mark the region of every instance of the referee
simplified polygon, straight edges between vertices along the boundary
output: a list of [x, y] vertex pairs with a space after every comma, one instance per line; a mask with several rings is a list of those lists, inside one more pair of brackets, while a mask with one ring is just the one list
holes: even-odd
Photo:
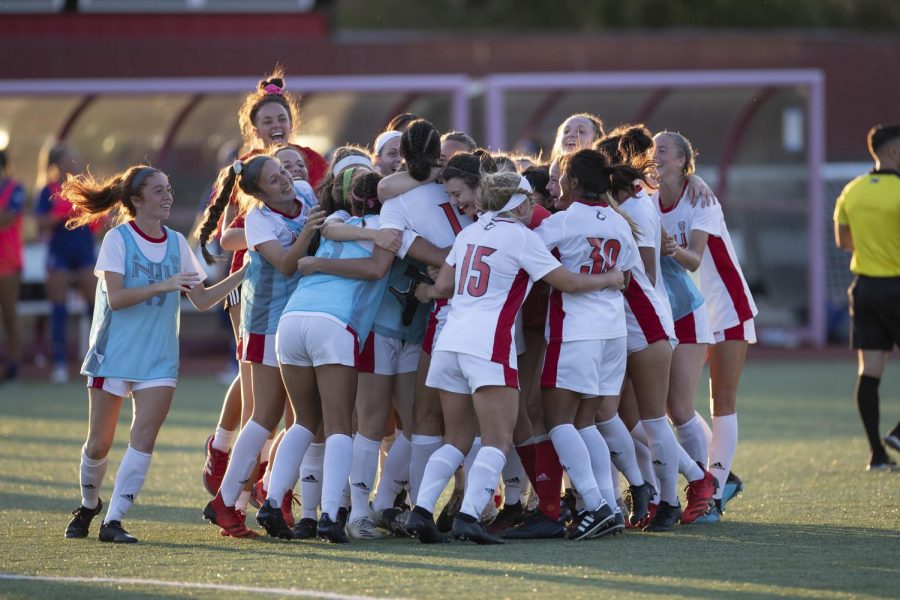
[[[893, 470], [897, 464], [888, 457], [879, 435], [879, 400], [878, 391], [887, 356], [896, 343], [900, 347], [900, 125], [877, 125], [870, 130], [867, 137], [868, 149], [875, 162], [874, 170], [853, 180], [845, 187], [837, 201], [834, 216], [835, 245], [852, 253], [850, 268], [854, 276], [848, 292], [850, 313], [852, 321], [851, 346], [858, 350], [859, 372], [856, 394], [858, 408], [871, 449], [867, 471]], [[884, 439], [885, 444], [900, 452], [900, 422]]]

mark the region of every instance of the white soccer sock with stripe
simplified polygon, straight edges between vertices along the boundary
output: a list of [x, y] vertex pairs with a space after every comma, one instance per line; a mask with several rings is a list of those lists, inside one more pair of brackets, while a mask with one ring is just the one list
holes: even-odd
[[96, 459], [92, 459], [87, 456], [84, 446], [81, 453], [80, 472], [80, 480], [82, 500], [82, 506], [92, 509], [96, 507], [99, 501], [100, 490], [108, 465], [108, 458]]
[[225, 506], [233, 506], [244, 486], [251, 476], [262, 448], [271, 433], [261, 425], [251, 419], [242, 429], [234, 444], [228, 466], [219, 491]]
[[646, 433], [640, 421], [634, 427], [630, 432], [634, 445], [638, 465], [645, 481], [651, 483], [656, 491], [650, 503], [658, 503], [660, 484], [654, 470], [649, 444]]
[[507, 455], [506, 462], [503, 469], [502, 475], [504, 487], [504, 505], [513, 505], [520, 502], [523, 490], [528, 480], [527, 473], [514, 446]]
[[718, 488], [714, 496], [717, 500], [722, 498], [726, 480], [731, 468], [736, 450], [738, 435], [738, 423], [736, 414], [721, 416], [713, 416], [713, 436], [709, 458], [709, 470], [718, 481]]
[[323, 467], [325, 443], [311, 443], [304, 454], [299, 471], [301, 496], [302, 518], [317, 520], [318, 515], [317, 510], [321, 502]]
[[577, 431], [584, 442], [590, 457], [590, 463], [593, 475], [603, 498], [613, 509], [616, 505], [616, 495], [612, 475], [610, 453], [605, 439], [595, 426], [589, 426]]
[[129, 444], [121, 462], [116, 477], [114, 487], [104, 522], [121, 521], [136, 499], [144, 483], [149, 468], [152, 455], [134, 450]]
[[607, 444], [609, 448], [611, 457], [615, 465], [624, 475], [629, 484], [638, 486], [643, 485], [644, 480], [637, 462], [634, 443], [628, 429], [619, 416], [616, 415], [612, 418], [596, 425]]
[[321, 501], [323, 514], [327, 513], [332, 521], [336, 520], [338, 510], [341, 505], [344, 489], [348, 481], [352, 457], [352, 440], [350, 436], [345, 434], [332, 434], [326, 439], [323, 466], [322, 497]]
[[477, 454], [470, 470], [467, 475], [467, 485], [460, 512], [465, 514], [477, 520], [489, 501], [493, 501], [495, 489], [506, 460], [506, 456], [500, 449], [490, 446], [482, 446]]
[[420, 507], [433, 513], [437, 502], [442, 492], [456, 471], [464, 461], [465, 457], [457, 448], [450, 444], [445, 444], [432, 454], [426, 466], [418, 492], [416, 506]]
[[568, 475], [574, 488], [582, 495], [587, 510], [596, 510], [604, 502], [592, 469], [591, 457], [583, 439], [572, 424], [562, 424], [553, 428], [549, 433], [563, 469]]
[[235, 434], [235, 430], [226, 430], [220, 426], [216, 426], [215, 434], [211, 443], [211, 446], [216, 449], [223, 452], [228, 452], [231, 447], [232, 440]]
[[267, 499], [275, 508], [280, 508], [284, 497], [288, 490], [292, 490], [296, 484], [302, 460], [314, 436], [313, 432], [295, 422], [286, 432], [280, 443], [273, 463], [270, 468], [271, 476], [267, 490]]
[[678, 469], [680, 474], [684, 475], [688, 482], [692, 482], [701, 479], [705, 476], [703, 470], [688, 454], [683, 447], [679, 444], [676, 449], [678, 453]]
[[396, 438], [383, 462], [382, 471], [372, 509], [379, 512], [393, 507], [396, 497], [408, 482], [409, 478], [409, 468], [411, 443], [398, 429]]
[[353, 521], [368, 516], [369, 497], [373, 487], [377, 473], [381, 441], [376, 441], [367, 438], [357, 431], [352, 444], [352, 461], [350, 473], [351, 497], [351, 513], [349, 519]]
[[681, 445], [693, 461], [706, 464], [708, 457], [708, 448], [707, 439], [701, 423], [702, 419], [699, 415], [695, 414], [693, 418], [681, 425], [676, 426], [677, 439]]
[[442, 440], [441, 436], [436, 436], [413, 434], [411, 439], [410, 473], [409, 478], [410, 500], [415, 505], [419, 487], [421, 483], [426, 465], [430, 457], [442, 444]]
[[678, 506], [677, 484], [678, 470], [678, 444], [666, 417], [661, 417], [656, 419], [645, 420], [641, 422], [647, 434], [650, 444], [650, 452], [653, 458], [653, 465], [659, 484], [658, 490], [661, 500], [672, 506]]

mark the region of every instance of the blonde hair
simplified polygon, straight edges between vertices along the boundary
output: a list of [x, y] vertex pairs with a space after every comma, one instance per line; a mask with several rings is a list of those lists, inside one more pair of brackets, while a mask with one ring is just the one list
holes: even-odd
[[519, 186], [522, 178], [518, 173], [505, 172], [483, 173], [478, 202], [478, 206], [481, 210], [495, 212], [502, 208], [514, 194], [522, 194], [526, 196], [526, 201], [530, 207], [534, 205], [535, 199], [532, 192]]
[[678, 132], [662, 131], [655, 136], [654, 139], [662, 136], [666, 136], [674, 142], [680, 153], [685, 159], [685, 163], [683, 167], [683, 175], [692, 175], [696, 169], [696, 158], [698, 154], [694, 149], [690, 141], [684, 136]]

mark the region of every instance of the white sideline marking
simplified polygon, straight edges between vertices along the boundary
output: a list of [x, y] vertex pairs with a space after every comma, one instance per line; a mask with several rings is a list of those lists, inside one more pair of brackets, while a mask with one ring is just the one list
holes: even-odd
[[308, 590], [293, 588], [273, 588], [223, 584], [170, 581], [150, 579], [128, 578], [40, 576], [0, 573], [0, 580], [7, 580], [107, 584], [127, 585], [170, 588], [181, 588], [264, 594], [297, 597], [324, 598], [334, 600], [398, 600], [359, 595], [351, 595], [332, 592]]

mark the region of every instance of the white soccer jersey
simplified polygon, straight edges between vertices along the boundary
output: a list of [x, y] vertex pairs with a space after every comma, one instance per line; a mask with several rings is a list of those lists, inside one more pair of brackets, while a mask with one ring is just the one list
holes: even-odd
[[[566, 209], [547, 218], [535, 231], [549, 248], [559, 252], [561, 262], [569, 271], [599, 274], [615, 268], [625, 272], [635, 268], [640, 262], [638, 249], [628, 222], [606, 203], [590, 204], [575, 202]], [[626, 335], [624, 300], [621, 291], [610, 289], [576, 294], [563, 293], [556, 289], [551, 292], [548, 321], [545, 331], [548, 342], [614, 338]]]
[[[452, 205], [446, 192], [441, 184], [429, 183], [417, 187], [385, 202], [381, 209], [381, 229], [396, 229], [402, 231], [410, 230], [440, 249], [452, 246], [457, 235], [468, 225], [472, 223], [472, 219], [462, 214]], [[402, 259], [406, 254], [398, 254]]]
[[637, 240], [638, 247], [652, 247], [655, 251], [655, 276], [654, 289], [656, 294], [661, 300], [669, 316], [669, 320], [672, 321], [672, 313], [667, 291], [661, 273], [660, 261], [662, 237], [660, 216], [656, 206], [656, 194], [651, 196], [639, 185], [639, 190], [635, 197], [621, 204], [620, 208], [633, 219], [638, 229]]
[[306, 223], [309, 207], [301, 201], [297, 200], [300, 209], [297, 215], [292, 217], [273, 209], [266, 205], [261, 204], [249, 210], [245, 218], [244, 227], [248, 250], [255, 250], [257, 246], [272, 240], [276, 240], [285, 248], [291, 246], [298, 236], [299, 232]]
[[485, 219], [462, 230], [445, 261], [455, 268], [454, 292], [447, 321], [437, 339], [434, 351], [452, 351], [477, 356], [515, 369], [517, 364], [513, 330], [517, 314], [534, 281], [539, 279], [560, 266], [537, 235], [519, 222], [509, 219], [495, 218], [489, 221]]
[[658, 203], [663, 226], [669, 234], [674, 235], [677, 243], [683, 248], [687, 248], [691, 229], [709, 233], [707, 248], [703, 255], [700, 266], [701, 290], [708, 307], [712, 330], [719, 331], [733, 327], [754, 317], [758, 312], [736, 257], [720, 205], [714, 204], [704, 207], [699, 202], [692, 207], [682, 189], [682, 195], [672, 208], [665, 209]]

